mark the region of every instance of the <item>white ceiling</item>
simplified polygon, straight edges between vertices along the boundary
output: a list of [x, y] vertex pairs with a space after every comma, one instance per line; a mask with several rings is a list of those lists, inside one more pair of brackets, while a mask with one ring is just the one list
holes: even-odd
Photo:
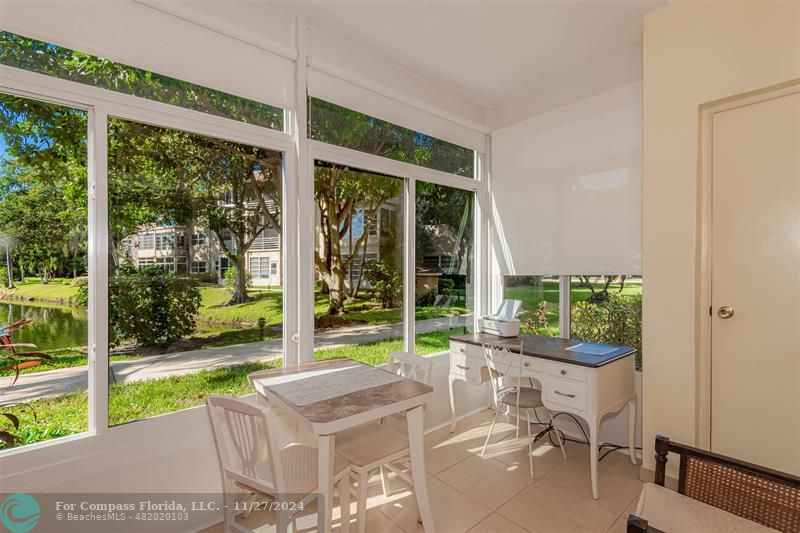
[[556, 80], [568, 79], [573, 72], [584, 71], [640, 45], [642, 14], [664, 4], [667, 0], [428, 0], [360, 0], [294, 0], [265, 3], [283, 10], [305, 15], [310, 26], [324, 30], [389, 59], [400, 66], [449, 89], [488, 109], [500, 107], [508, 101], [536, 93]]

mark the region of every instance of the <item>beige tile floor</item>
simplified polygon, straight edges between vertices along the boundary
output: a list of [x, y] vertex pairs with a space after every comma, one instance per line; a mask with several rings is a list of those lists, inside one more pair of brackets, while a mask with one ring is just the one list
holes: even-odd
[[[599, 533], [624, 533], [627, 516], [635, 506], [642, 484], [638, 477], [639, 467], [631, 464], [627, 454], [610, 453], [599, 465], [600, 501], [591, 500], [587, 445], [567, 443], [567, 460], [563, 459], [559, 449], [542, 440], [534, 450], [534, 480], [530, 479], [525, 438], [515, 439], [513, 422], [498, 420], [493, 441], [483, 458], [480, 453], [493, 413], [487, 410], [460, 421], [455, 434], [443, 429], [426, 436], [426, 458], [430, 501], [437, 530], [442, 533], [590, 532]], [[420, 532], [413, 494], [401, 479], [392, 478], [393, 492], [387, 497], [381, 492], [379, 479], [374, 476], [368, 491], [367, 531], [371, 533]], [[274, 516], [254, 514], [243, 522], [261, 532], [274, 531]], [[316, 506], [312, 504], [297, 519], [296, 524], [299, 531], [314, 531]], [[202, 533], [221, 533], [223, 529], [220, 523]], [[357, 532], [353, 502], [351, 531]], [[335, 530], [339, 527], [339, 510], [334, 509]]]

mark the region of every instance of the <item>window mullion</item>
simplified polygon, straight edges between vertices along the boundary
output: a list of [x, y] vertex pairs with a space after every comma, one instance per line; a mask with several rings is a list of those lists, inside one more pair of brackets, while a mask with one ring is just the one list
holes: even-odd
[[571, 275], [559, 275], [559, 321], [560, 337], [568, 339], [571, 337]]
[[108, 141], [108, 113], [101, 109], [90, 109], [88, 124], [88, 168], [89, 190], [88, 221], [89, 239], [88, 243], [89, 303], [88, 307], [89, 321], [88, 333], [89, 347], [88, 391], [89, 411], [89, 431], [95, 433], [104, 433], [109, 427], [108, 414], [108, 266]]
[[405, 180], [404, 209], [404, 257], [403, 308], [404, 342], [405, 351], [415, 352], [415, 309], [416, 277], [416, 260], [415, 256], [416, 246], [416, 181], [413, 177]]

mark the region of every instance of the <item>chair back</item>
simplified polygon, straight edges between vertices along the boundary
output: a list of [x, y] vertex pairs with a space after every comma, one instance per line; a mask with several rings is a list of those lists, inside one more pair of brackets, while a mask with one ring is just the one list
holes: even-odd
[[387, 370], [404, 377], [410, 379], [429, 385], [432, 377], [432, 360], [422, 357], [410, 352], [395, 351], [390, 353], [387, 362]]
[[500, 394], [506, 391], [516, 389], [519, 397], [519, 386], [507, 386], [503, 384], [503, 377], [507, 375], [516, 378], [520, 376], [522, 365], [522, 341], [507, 341], [509, 342], [487, 343], [482, 343], [485, 360], [489, 373], [495, 399], [499, 398]]
[[267, 414], [264, 410], [233, 397], [218, 395], [209, 395], [206, 399], [206, 403], [215, 443], [223, 484], [227, 484], [239, 482], [251, 487], [257, 487], [271, 494], [281, 493], [286, 485], [279, 461], [279, 452]]

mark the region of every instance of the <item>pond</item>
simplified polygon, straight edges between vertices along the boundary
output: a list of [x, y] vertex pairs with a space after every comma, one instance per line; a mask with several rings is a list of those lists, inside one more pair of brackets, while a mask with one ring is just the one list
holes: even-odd
[[44, 351], [64, 348], [81, 347], [87, 345], [88, 330], [88, 316], [85, 310], [77, 308], [63, 307], [47, 307], [28, 304], [2, 302], [0, 306], [0, 323], [9, 324], [21, 319], [31, 319], [33, 323], [12, 334], [12, 342], [17, 343], [31, 343], [36, 344], [39, 350]]

